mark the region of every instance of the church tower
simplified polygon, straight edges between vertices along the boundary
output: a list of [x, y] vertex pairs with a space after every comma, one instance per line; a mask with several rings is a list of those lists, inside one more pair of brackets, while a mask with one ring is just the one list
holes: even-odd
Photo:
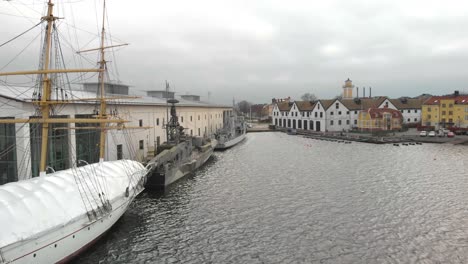
[[351, 80], [349, 78], [345, 81], [345, 85], [343, 85], [343, 90], [342, 99], [352, 99], [353, 97], [353, 93], [354, 85], [353, 85]]

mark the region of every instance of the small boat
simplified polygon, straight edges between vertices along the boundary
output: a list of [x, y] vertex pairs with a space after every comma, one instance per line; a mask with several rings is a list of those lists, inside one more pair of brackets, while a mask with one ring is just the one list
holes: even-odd
[[287, 130], [287, 134], [292, 135], [296, 135], [297, 132], [296, 129], [288, 128]]

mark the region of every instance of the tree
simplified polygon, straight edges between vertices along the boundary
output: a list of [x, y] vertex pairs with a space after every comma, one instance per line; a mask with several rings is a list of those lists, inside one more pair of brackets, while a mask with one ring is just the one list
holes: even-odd
[[306, 93], [301, 96], [301, 100], [306, 101], [313, 101], [317, 100], [317, 98], [314, 94], [310, 93]]
[[241, 112], [246, 114], [250, 112], [251, 103], [244, 100], [238, 103], [237, 104], [237, 109]]

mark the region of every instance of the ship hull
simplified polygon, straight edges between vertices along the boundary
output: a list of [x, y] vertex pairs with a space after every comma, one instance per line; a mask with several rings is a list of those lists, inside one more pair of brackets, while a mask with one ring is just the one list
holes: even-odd
[[230, 140], [223, 143], [218, 143], [215, 148], [215, 150], [225, 150], [234, 146], [241, 142], [246, 138], [246, 134], [245, 133], [235, 138]]
[[[214, 150], [213, 145], [202, 152], [197, 152], [193, 155], [191, 160], [180, 165], [172, 168], [163, 173], [159, 171], [155, 171], [148, 175], [146, 182], [145, 188], [148, 189], [161, 190], [165, 188], [183, 178], [195, 171], [207, 162], [212, 155]], [[215, 145], [216, 143], [212, 144]]]
[[[144, 176], [147, 171], [140, 163], [126, 160], [120, 161], [104, 162], [66, 170], [19, 182], [11, 183], [1, 186], [0, 191], [0, 212], [0, 244], [0, 263], [65, 263], [89, 247], [111, 228], [125, 212], [136, 196], [144, 190]], [[103, 186], [102, 192], [95, 189], [81, 189], [77, 186], [89, 185], [98, 182]], [[108, 197], [105, 201], [99, 198]]]
[[125, 212], [134, 198], [129, 198], [124, 195], [111, 202], [113, 210], [104, 216], [93, 221], [90, 221], [87, 215], [83, 215], [60, 228], [51, 231], [36, 238], [18, 242], [1, 249], [1, 254], [6, 263], [66, 263], [91, 246], [115, 224]]

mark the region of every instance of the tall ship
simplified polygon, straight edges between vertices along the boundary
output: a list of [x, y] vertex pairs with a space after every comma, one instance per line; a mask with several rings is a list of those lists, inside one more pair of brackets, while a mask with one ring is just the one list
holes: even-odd
[[[0, 263], [59, 263], [68, 261], [90, 246], [115, 224], [118, 219], [123, 215], [133, 200], [144, 188], [144, 181], [147, 170], [140, 162], [130, 159], [108, 160], [106, 153], [107, 136], [114, 131], [124, 132], [127, 121], [118, 116], [115, 109], [107, 109], [107, 101], [114, 99], [105, 96], [105, 83], [108, 74], [105, 53], [111, 46], [105, 46], [105, 36], [106, 6], [104, 2], [99, 48], [87, 50], [86, 52], [94, 51], [98, 53], [99, 67], [87, 69], [75, 69], [65, 68], [57, 22], [60, 18], [54, 15], [54, 4], [49, 0], [46, 9], [47, 13], [36, 26], [41, 26], [44, 31], [41, 47], [40, 63], [37, 70], [1, 73], [0, 76], [11, 76], [24, 75], [30, 77], [35, 84], [31, 88], [32, 115], [28, 118], [0, 118], [0, 126], [17, 132], [17, 138], [6, 138], [7, 146], [2, 145], [1, 158], [7, 156], [16, 149], [22, 153], [13, 159], [18, 161], [19, 166], [2, 167], [1, 178], [11, 179], [14, 172], [19, 180], [0, 185]], [[70, 81], [69, 74], [88, 74], [97, 74], [99, 88], [94, 98], [84, 98], [69, 89]], [[98, 155], [75, 155], [69, 158], [63, 157], [75, 152], [70, 149], [70, 138], [86, 141], [86, 137], [92, 135], [97, 139], [91, 146], [91, 152]], [[65, 112], [69, 113], [80, 104], [92, 105], [86, 112], [77, 113], [72, 117], [60, 113]], [[15, 141], [25, 137], [30, 137], [29, 145], [20, 150]], [[14, 98], [2, 102], [1, 106], [14, 104]], [[89, 131], [84, 138], [80, 131]]]
[[232, 147], [241, 142], [245, 139], [246, 135], [247, 127], [246, 123], [243, 117], [239, 116], [234, 112], [230, 111], [226, 111], [224, 120], [224, 126], [216, 132], [215, 137], [217, 141], [216, 150], [225, 150]]
[[189, 136], [184, 132], [184, 128], [180, 125], [176, 111], [176, 105], [179, 101], [175, 99], [168, 99], [167, 102], [171, 104], [170, 111], [170, 117], [169, 121], [166, 125], [167, 141], [157, 147], [156, 156], [148, 162], [147, 167], [149, 171], [145, 186], [148, 189], [162, 190], [171, 184], [193, 172], [207, 162], [212, 155], [217, 140], [203, 137]]

